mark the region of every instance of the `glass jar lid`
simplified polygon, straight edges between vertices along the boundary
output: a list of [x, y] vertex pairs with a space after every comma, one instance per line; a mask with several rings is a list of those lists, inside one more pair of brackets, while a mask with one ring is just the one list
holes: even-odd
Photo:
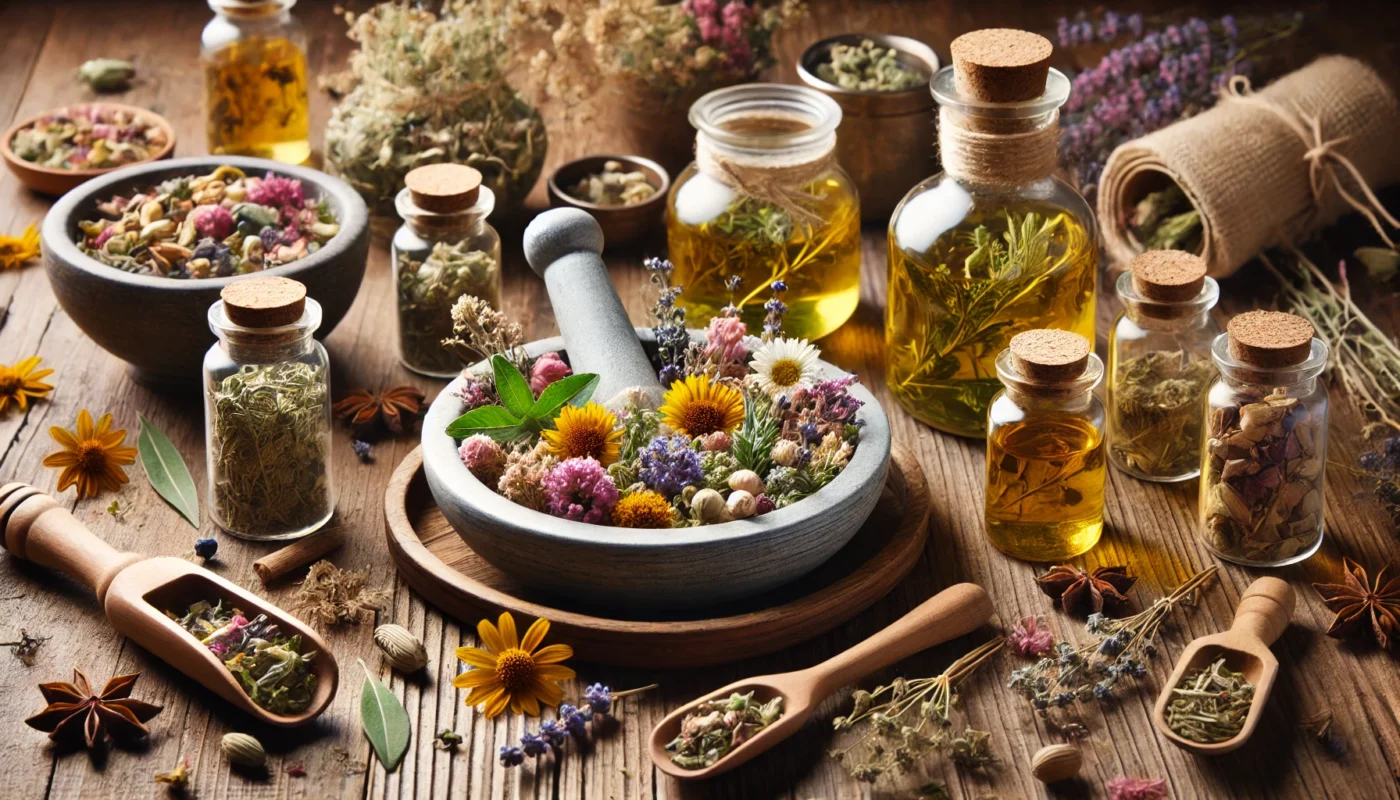
[[[701, 135], [720, 145], [737, 150], [759, 152], [827, 146], [842, 119], [841, 109], [833, 99], [811, 88], [781, 84], [759, 83], [733, 86], [709, 92], [696, 101], [689, 110], [689, 121]], [[766, 120], [782, 124], [759, 125]]]
[[207, 0], [209, 7], [215, 12], [226, 16], [237, 17], [259, 17], [290, 9], [296, 4], [297, 0]]

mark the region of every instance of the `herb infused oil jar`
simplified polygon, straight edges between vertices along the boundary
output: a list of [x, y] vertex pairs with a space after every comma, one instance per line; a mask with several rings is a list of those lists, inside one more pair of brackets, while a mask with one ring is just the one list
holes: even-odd
[[1092, 392], [1104, 375], [1103, 363], [1090, 351], [1089, 340], [1073, 332], [1041, 329], [1017, 334], [995, 362], [1002, 389], [990, 402], [988, 413], [985, 525], [990, 542], [1010, 556], [1029, 561], [1056, 562], [1085, 553], [1097, 543], [1102, 533], [1106, 463], [1104, 441], [1105, 409]]
[[498, 309], [501, 303], [501, 239], [487, 220], [496, 203], [493, 192], [482, 184], [482, 173], [471, 167], [455, 164], [434, 164], [413, 169], [405, 178], [406, 186], [396, 195], [396, 210], [405, 223], [393, 236], [391, 254], [397, 298], [400, 361], [408, 368], [420, 374], [445, 378], [455, 377], [465, 365], [461, 359], [441, 344], [453, 335], [452, 307], [463, 294], [476, 296]]
[[667, 219], [668, 245], [676, 283], [685, 289], [678, 302], [689, 311], [691, 324], [701, 326], [732, 302], [751, 331], [760, 329], [775, 281], [786, 283], [784, 334], [813, 340], [834, 331], [852, 315], [859, 301], [860, 217], [857, 188], [835, 160], [836, 134], [842, 111], [832, 99], [809, 88], [771, 84], [747, 84], [709, 92], [691, 106], [689, 118], [696, 130], [696, 160], [679, 175], [668, 196]]
[[1090, 205], [1071, 187], [1056, 177], [1058, 109], [1069, 97], [1070, 83], [1063, 74], [1047, 67], [1053, 46], [1040, 35], [996, 28], [964, 34], [952, 43], [953, 65], [936, 73], [930, 87], [939, 106], [939, 143], [944, 171], [913, 187], [893, 213], [888, 229], [889, 279], [885, 336], [888, 350], [887, 381], [894, 397], [915, 417], [940, 430], [973, 438], [987, 435], [987, 408], [1000, 387], [995, 360], [1016, 333], [1036, 328], [1066, 329], [1093, 341], [1098, 254], [1097, 234]]
[[290, 11], [297, 0], [207, 0], [215, 15], [202, 32], [201, 45], [208, 151], [214, 155], [231, 154], [268, 158], [297, 165], [308, 161], [311, 151], [305, 31]]
[[245, 278], [224, 288], [208, 313], [209, 325], [220, 340], [208, 350], [203, 363], [210, 514], [220, 527], [237, 537], [262, 540], [292, 539], [317, 530], [333, 515], [334, 503], [331, 462], [331, 409], [328, 356], [323, 346], [312, 338], [321, 321], [321, 308], [298, 281], [278, 277]]
[[1202, 538], [1208, 549], [1225, 560], [1252, 566], [1281, 566], [1307, 559], [1320, 547], [1324, 533], [1324, 484], [1329, 394], [1320, 377], [1327, 364], [1329, 348], [1306, 319], [1282, 312], [1254, 311], [1234, 317], [1212, 345], [1212, 355], [1220, 374], [1207, 395], [1199, 497]]
[[1110, 332], [1108, 354], [1109, 457], [1115, 467], [1139, 479], [1157, 482], [1186, 481], [1199, 475], [1203, 400], [1217, 373], [1209, 351], [1219, 330], [1210, 313], [1219, 298], [1218, 284], [1206, 275], [1207, 264], [1191, 252], [1158, 250], [1139, 254], [1117, 281], [1117, 292], [1125, 307]]

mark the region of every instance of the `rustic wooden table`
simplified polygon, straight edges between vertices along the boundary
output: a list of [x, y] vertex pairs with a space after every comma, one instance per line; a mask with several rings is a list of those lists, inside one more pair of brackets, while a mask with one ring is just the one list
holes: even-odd
[[[983, 445], [933, 433], [889, 404], [895, 437], [914, 450], [927, 474], [934, 503], [928, 549], [911, 574], [888, 598], [826, 635], [775, 655], [713, 669], [657, 673], [576, 663], [581, 680], [565, 692], [575, 698], [585, 682], [602, 681], [619, 690], [659, 681], [661, 688], [624, 704], [620, 721], [588, 752], [507, 771], [497, 764], [497, 747], [514, 743], [526, 721], [506, 716], [489, 722], [465, 706], [449, 680], [456, 671], [455, 647], [475, 643], [474, 620], [447, 619], [398, 581], [384, 542], [382, 496], [390, 472], [415, 444], [410, 438], [378, 445], [372, 465], [358, 464], [345, 437], [337, 437], [338, 522], [350, 530], [349, 543], [332, 557], [340, 566], [368, 570], [374, 583], [394, 591], [378, 622], [400, 622], [423, 637], [433, 658], [430, 674], [414, 680], [384, 673], [413, 718], [413, 747], [400, 769], [388, 775], [375, 763], [358, 723], [359, 658], [379, 666], [369, 624], [333, 630], [328, 638], [345, 674], [340, 693], [318, 724], [292, 733], [258, 730], [221, 700], [110, 630], [93, 597], [55, 575], [0, 557], [0, 635], [11, 639], [20, 629], [50, 637], [32, 667], [0, 655], [0, 788], [4, 798], [164, 796], [152, 775], [190, 756], [196, 797], [743, 797], [838, 798], [872, 796], [824, 754], [842, 702], [831, 701], [800, 734], [768, 756], [708, 785], [681, 785], [654, 772], [643, 747], [652, 723], [687, 698], [742, 676], [805, 667], [855, 643], [951, 582], [972, 581], [988, 588], [1002, 621], [1045, 612], [1059, 634], [1083, 637], [1079, 624], [1053, 610], [1031, 581], [1041, 566], [1009, 560], [987, 544], [981, 528]], [[1187, 640], [1226, 627], [1242, 590], [1261, 573], [1226, 565], [1195, 613], [1174, 615], [1144, 686], [1090, 716], [1082, 779], [1054, 796], [1105, 797], [1104, 783], [1117, 775], [1165, 777], [1175, 798], [1400, 797], [1400, 683], [1393, 658], [1371, 647], [1349, 646], [1322, 636], [1331, 618], [1309, 583], [1338, 577], [1343, 553], [1372, 565], [1400, 553], [1394, 529], [1353, 471], [1360, 441], [1356, 420], [1337, 402], [1328, 477], [1327, 543], [1309, 562], [1277, 572], [1299, 590], [1296, 620], [1275, 648], [1283, 668], [1260, 731], [1243, 751], [1215, 761], [1189, 757], [1152, 732], [1148, 716], [1155, 692]], [[27, 2], [12, 0], [0, 7], [0, 128], [16, 117], [90, 97], [72, 76], [80, 62], [96, 56], [137, 57], [141, 79], [122, 99], [166, 114], [181, 135], [177, 156], [204, 152], [196, 58], [199, 30], [210, 15], [202, 2]], [[52, 492], [58, 475], [39, 463], [55, 447], [48, 426], [71, 426], [79, 408], [110, 412], [134, 440], [141, 412], [170, 434], [201, 482], [204, 475], [202, 415], [198, 398], [158, 395], [130, 381], [123, 365], [87, 340], [55, 302], [41, 266], [0, 274], [0, 364], [40, 354], [58, 390], [27, 412], [0, 416], [0, 482], [22, 479]], [[1127, 564], [1141, 577], [1135, 596], [1147, 603], [1213, 560], [1194, 538], [1195, 483], [1155, 487], [1111, 474], [1107, 534], [1082, 565]], [[95, 761], [80, 753], [58, 755], [22, 720], [42, 706], [36, 683], [66, 679], [75, 664], [97, 679], [140, 670], [137, 696], [165, 705], [146, 748]], [[1029, 775], [1030, 754], [1056, 739], [1003, 683], [1014, 660], [1003, 655], [963, 688], [967, 724], [989, 731], [1003, 763], [984, 774], [960, 772], [939, 759], [894, 788], [882, 784], [874, 796], [908, 796], [923, 780], [944, 780], [955, 797], [1045, 797], [1047, 790]], [[848, 29], [889, 30], [923, 38], [944, 54], [953, 35], [988, 23], [1050, 29], [1068, 3], [1014, 11], [844, 0], [815, 4], [817, 13], [780, 36], [782, 62], [790, 65], [804, 43]], [[431, 394], [442, 385], [408, 374], [395, 360], [393, 303], [386, 246], [379, 241], [355, 308], [328, 340], [337, 391], [415, 382]], [[62, 502], [114, 547], [157, 555], [188, 555], [195, 536], [134, 469], [118, 498], [132, 511], [117, 521], [103, 511], [111, 498]], [[884, 231], [874, 226], [865, 231], [863, 302], [853, 320], [821, 344], [829, 359], [860, 374], [882, 397]], [[519, 229], [506, 227], [506, 304], [535, 338], [556, 330], [544, 293], [519, 256]], [[329, 2], [305, 1], [297, 9], [312, 35], [310, 57], [317, 73], [339, 69], [350, 46]], [[229, 730], [253, 730], [273, 751], [269, 778], [254, 781], [228, 771], [217, 744]], [[0, 230], [12, 233], [41, 218], [49, 203], [0, 174]], [[660, 241], [610, 260], [614, 278], [634, 320], [644, 320], [640, 258], [663, 249]], [[250, 563], [271, 549], [223, 536], [217, 571], [261, 592]], [[1298, 728], [1298, 719], [1325, 708], [1333, 712], [1348, 755], [1335, 761]], [[898, 665], [903, 675], [932, 675], [986, 636], [981, 634], [937, 648]], [[551, 163], [608, 146], [586, 127], [552, 134]], [[1350, 35], [1376, 18], [1320, 25], [1336, 46], [1397, 40], [1372, 31]], [[432, 734], [446, 727], [462, 732], [467, 742], [455, 755], [432, 748]], [[1394, 299], [1386, 292], [1371, 300], [1377, 316], [1395, 330]], [[1253, 291], [1262, 273], [1250, 270], [1225, 283], [1227, 293]], [[287, 580], [265, 594], [286, 606], [296, 588]], [[318, 129], [329, 113], [330, 100], [317, 93], [312, 113]], [[304, 778], [287, 774], [293, 764], [304, 765]]]

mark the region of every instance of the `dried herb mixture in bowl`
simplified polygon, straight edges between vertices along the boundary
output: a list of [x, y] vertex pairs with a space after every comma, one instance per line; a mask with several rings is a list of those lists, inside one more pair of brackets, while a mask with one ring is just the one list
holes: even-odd
[[254, 703], [274, 714], [295, 715], [309, 707], [316, 687], [316, 679], [311, 664], [316, 652], [303, 652], [300, 635], [285, 636], [277, 625], [261, 613], [250, 621], [236, 608], [202, 600], [190, 605], [180, 617], [167, 609], [166, 614], [221, 659]]
[[262, 177], [246, 175], [240, 168], [224, 165], [205, 175], [178, 176], [127, 195], [118, 194], [96, 206], [101, 218], [80, 220], [81, 237], [76, 243], [82, 252], [103, 263], [132, 273], [173, 278], [212, 278], [251, 273], [295, 262], [319, 250], [341, 230], [326, 201], [307, 196], [301, 180], [267, 173]]
[[58, 109], [39, 117], [17, 130], [9, 142], [11, 149], [22, 160], [43, 168], [72, 170], [112, 169], [157, 158], [171, 141], [166, 129], [152, 118], [120, 107], [98, 105]]

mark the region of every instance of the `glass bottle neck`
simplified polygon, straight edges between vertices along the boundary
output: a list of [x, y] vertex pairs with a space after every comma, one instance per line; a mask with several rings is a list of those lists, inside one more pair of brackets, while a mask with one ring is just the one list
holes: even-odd
[[1060, 381], [1038, 381], [1027, 377], [1018, 370], [1010, 349], [1006, 348], [998, 356], [995, 363], [998, 377], [1004, 386], [1007, 395], [1017, 406], [1027, 410], [1066, 411], [1080, 411], [1088, 408], [1092, 401], [1092, 391], [1102, 379], [1104, 372], [1103, 362], [1091, 352], [1082, 373], [1076, 378]]
[[1124, 272], [1118, 276], [1116, 286], [1117, 294], [1124, 304], [1124, 313], [1134, 324], [1145, 330], [1169, 332], [1185, 332], [1204, 328], [1210, 324], [1210, 312], [1219, 300], [1219, 287], [1214, 279], [1207, 277], [1199, 294], [1190, 300], [1178, 302], [1159, 302], [1144, 297], [1137, 291], [1131, 272]]
[[465, 237], [483, 234], [487, 227], [487, 219], [494, 207], [495, 198], [490, 188], [483, 186], [478, 189], [477, 202], [472, 206], [457, 212], [441, 213], [426, 211], [413, 203], [411, 192], [406, 186], [399, 192], [395, 199], [396, 210], [410, 231], [426, 241], [459, 241]]
[[840, 107], [829, 97], [809, 88], [777, 84], [746, 84], [708, 92], [691, 106], [688, 118], [697, 131], [697, 148], [706, 148], [731, 158], [769, 160], [781, 153], [785, 161], [800, 162], [822, 158], [834, 148], [836, 131], [842, 116]]
[[222, 299], [213, 304], [208, 313], [209, 328], [220, 339], [220, 345], [232, 361], [238, 364], [268, 364], [295, 359], [312, 352], [315, 346], [313, 335], [320, 326], [322, 311], [315, 299], [306, 298], [302, 317], [290, 325], [267, 328], [244, 327], [231, 321], [225, 312]]

